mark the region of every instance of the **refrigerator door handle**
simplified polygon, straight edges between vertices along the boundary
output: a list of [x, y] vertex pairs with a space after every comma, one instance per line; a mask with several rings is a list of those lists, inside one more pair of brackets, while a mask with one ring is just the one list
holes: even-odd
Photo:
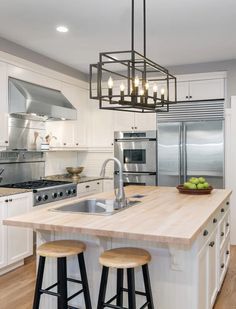
[[179, 126], [179, 161], [178, 159], [179, 163], [179, 184], [183, 183], [182, 182], [182, 149], [183, 145], [182, 140], [182, 134], [181, 123]]
[[186, 145], [187, 141], [186, 126], [185, 122], [183, 125], [183, 174], [184, 182], [188, 181], [187, 180], [187, 143]]

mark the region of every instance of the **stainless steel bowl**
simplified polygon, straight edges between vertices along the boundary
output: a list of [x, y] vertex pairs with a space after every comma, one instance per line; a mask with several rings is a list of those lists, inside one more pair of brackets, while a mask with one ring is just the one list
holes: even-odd
[[82, 173], [83, 169], [84, 171], [84, 167], [67, 167], [66, 169], [68, 173], [73, 177], [71, 178], [78, 178], [81, 176], [78, 174]]

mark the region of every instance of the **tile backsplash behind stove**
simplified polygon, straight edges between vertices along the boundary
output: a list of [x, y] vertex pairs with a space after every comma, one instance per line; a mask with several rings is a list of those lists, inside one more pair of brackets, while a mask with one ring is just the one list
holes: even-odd
[[[55, 175], [60, 174], [66, 174], [66, 167], [71, 166], [83, 166], [85, 171], [81, 174], [90, 177], [99, 176], [103, 162], [108, 158], [113, 157], [113, 153], [103, 152], [69, 152], [56, 152], [46, 153], [45, 176]], [[106, 176], [114, 177], [113, 176], [114, 165], [111, 161], [107, 166], [106, 172]]]

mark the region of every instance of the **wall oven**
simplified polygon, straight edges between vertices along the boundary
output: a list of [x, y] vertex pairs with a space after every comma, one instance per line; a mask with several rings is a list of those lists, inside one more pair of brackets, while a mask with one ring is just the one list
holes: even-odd
[[[121, 161], [124, 177], [124, 185], [156, 185], [157, 181], [157, 131], [129, 132], [125, 132], [115, 132], [114, 137], [114, 154], [117, 159]], [[118, 172], [115, 165], [115, 174], [116, 176]], [[115, 176], [115, 182], [117, 177]]]

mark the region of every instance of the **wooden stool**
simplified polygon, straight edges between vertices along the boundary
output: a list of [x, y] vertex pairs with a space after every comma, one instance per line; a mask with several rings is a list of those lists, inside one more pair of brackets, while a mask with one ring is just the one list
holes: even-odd
[[[146, 298], [146, 302], [141, 308], [149, 307], [147, 309], [154, 309], [150, 280], [148, 268], [148, 264], [151, 259], [150, 253], [145, 250], [137, 248], [117, 248], [110, 250], [106, 251], [100, 256], [99, 260], [103, 267], [100, 288], [97, 309], [101, 309], [105, 307], [116, 308], [123, 308], [123, 292], [128, 292], [128, 309], [136, 309], [136, 299], [135, 294], [147, 297]], [[116, 295], [106, 302], [105, 301], [107, 283], [109, 268], [117, 268], [117, 282]], [[142, 266], [143, 278], [144, 279], [145, 293], [143, 292], [135, 291], [135, 285], [134, 268], [138, 267]], [[126, 290], [123, 286], [124, 269], [127, 269], [127, 279], [128, 287]], [[116, 305], [110, 304], [116, 299]]]
[[[75, 307], [69, 306], [68, 303], [70, 300], [82, 293], [84, 294], [86, 309], [92, 309], [91, 303], [88, 283], [83, 253], [86, 249], [86, 245], [80, 241], [70, 240], [60, 240], [46, 243], [42, 245], [37, 249], [37, 253], [39, 256], [39, 261], [38, 272], [36, 282], [34, 301], [33, 305], [33, 309], [38, 309], [40, 304], [40, 299], [42, 294], [46, 294], [58, 297], [58, 309], [66, 309], [68, 308], [75, 309]], [[45, 289], [42, 289], [43, 276], [44, 272], [45, 262], [46, 257], [57, 258], [57, 275], [58, 281], [54, 284]], [[81, 276], [81, 280], [77, 280], [69, 278], [67, 278], [67, 271], [66, 258], [77, 254]], [[67, 281], [78, 283], [82, 285], [82, 289], [69, 297], [68, 296], [67, 285]], [[50, 290], [57, 286], [57, 293]]]

